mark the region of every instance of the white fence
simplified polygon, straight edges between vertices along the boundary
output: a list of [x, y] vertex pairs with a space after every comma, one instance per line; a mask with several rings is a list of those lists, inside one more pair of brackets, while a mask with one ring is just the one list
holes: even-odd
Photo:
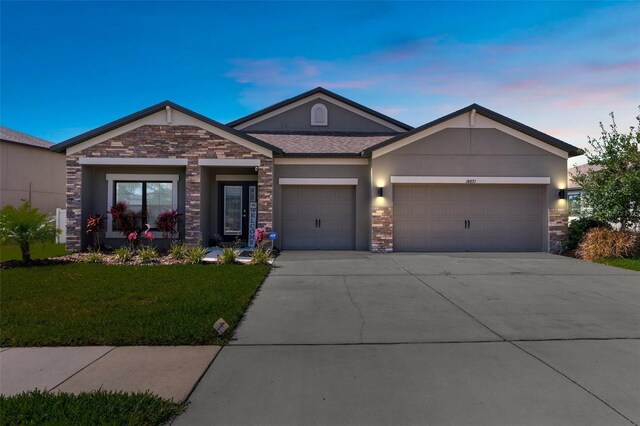
[[66, 237], [67, 233], [66, 226], [67, 222], [66, 209], [56, 208], [55, 219], [55, 224], [56, 228], [60, 229], [61, 233], [56, 236], [56, 243], [66, 243]]

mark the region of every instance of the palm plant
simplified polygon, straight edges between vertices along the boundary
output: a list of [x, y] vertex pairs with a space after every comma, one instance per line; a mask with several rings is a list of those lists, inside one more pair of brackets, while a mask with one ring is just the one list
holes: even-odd
[[28, 265], [31, 261], [30, 248], [31, 244], [42, 242], [42, 243], [51, 242], [54, 240], [58, 232], [55, 226], [54, 218], [46, 213], [42, 213], [36, 208], [32, 208], [28, 202], [26, 202], [18, 208], [10, 205], [5, 206], [0, 211], [0, 244], [11, 244], [18, 245], [22, 251], [22, 262]]

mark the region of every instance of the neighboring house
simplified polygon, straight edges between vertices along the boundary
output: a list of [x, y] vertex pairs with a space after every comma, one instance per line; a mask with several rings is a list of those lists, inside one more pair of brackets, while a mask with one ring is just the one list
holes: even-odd
[[[145, 220], [153, 225], [156, 212], [173, 207], [184, 213], [178, 237], [192, 243], [208, 244], [218, 236], [225, 240], [251, 240], [255, 225], [278, 231], [275, 246], [282, 249], [346, 249], [386, 251], [556, 251], [567, 227], [566, 201], [559, 198], [559, 190], [566, 188], [567, 158], [579, 154], [578, 148], [475, 104], [415, 128], [319, 87], [225, 125], [168, 101], [158, 104], [53, 146], [54, 151], [67, 153], [67, 243], [70, 249], [84, 249], [89, 242], [82, 228], [87, 216], [104, 212], [117, 201], [127, 201], [137, 209], [151, 211]], [[110, 244], [122, 243], [122, 237], [108, 224], [106, 238]]]
[[66, 200], [65, 156], [49, 150], [53, 143], [4, 127], [0, 126], [0, 206], [10, 205], [19, 206], [26, 201], [30, 202], [32, 206], [49, 213], [55, 213], [57, 208], [64, 209]]
[[567, 196], [569, 215], [569, 219], [572, 220], [580, 216], [580, 214], [585, 212], [587, 207], [583, 205], [582, 201], [584, 192], [580, 185], [572, 179], [577, 170], [580, 173], [584, 173], [590, 170], [598, 169], [598, 166], [591, 166], [587, 164], [582, 164], [584, 165], [575, 166], [568, 169], [567, 176]]

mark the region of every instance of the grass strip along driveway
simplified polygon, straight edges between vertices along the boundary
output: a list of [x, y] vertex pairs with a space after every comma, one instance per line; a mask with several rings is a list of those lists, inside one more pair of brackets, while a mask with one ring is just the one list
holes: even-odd
[[600, 259], [595, 262], [599, 263], [606, 264], [606, 265], [613, 266], [630, 270], [640, 271], [640, 258], [632, 258], [634, 259], [626, 258], [606, 258], [604, 259]]
[[[269, 266], [228, 265], [122, 266], [77, 263], [62, 265], [2, 270], [0, 310], [0, 347], [27, 346], [140, 345], [183, 345], [224, 344], [235, 328], [254, 294], [269, 270]], [[231, 326], [223, 337], [219, 339], [213, 328], [214, 322], [221, 317]]]
[[184, 404], [164, 400], [149, 393], [128, 394], [119, 392], [110, 392], [100, 391], [76, 395], [66, 394], [54, 394], [38, 391], [34, 391], [10, 397], [0, 397], [0, 410], [3, 414], [0, 424], [13, 425], [67, 424], [80, 425], [159, 425], [169, 421], [184, 410]]

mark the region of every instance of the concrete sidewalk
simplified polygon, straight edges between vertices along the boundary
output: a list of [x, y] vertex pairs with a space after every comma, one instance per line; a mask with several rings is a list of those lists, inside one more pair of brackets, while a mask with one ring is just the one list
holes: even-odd
[[137, 346], [125, 347], [100, 346], [96, 347], [56, 347], [2, 348], [0, 352], [0, 394], [5, 395], [13, 395], [36, 389], [74, 393], [86, 392], [101, 389], [109, 391], [142, 392], [149, 391], [162, 397], [176, 401], [184, 401], [211, 364], [220, 350], [220, 346]]

